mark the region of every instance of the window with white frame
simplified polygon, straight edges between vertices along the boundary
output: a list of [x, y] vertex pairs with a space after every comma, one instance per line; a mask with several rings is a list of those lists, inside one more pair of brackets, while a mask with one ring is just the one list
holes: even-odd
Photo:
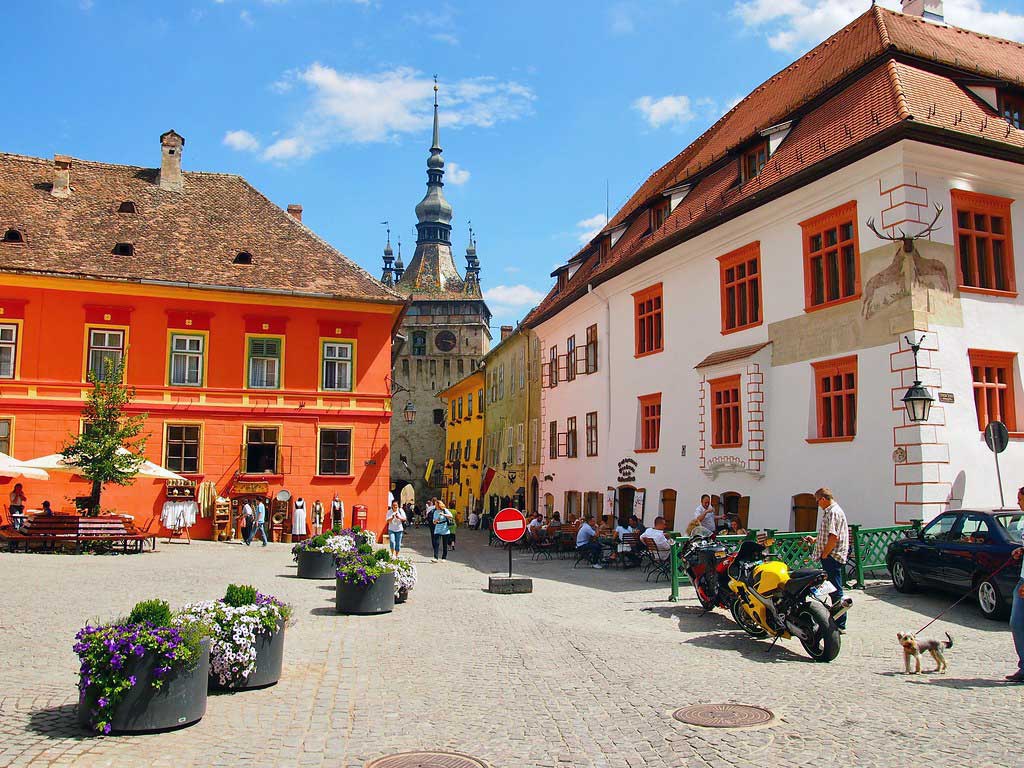
[[170, 384], [176, 386], [201, 386], [203, 377], [205, 342], [204, 336], [199, 335], [172, 334], [171, 340]]
[[0, 379], [10, 379], [14, 378], [16, 367], [16, 359], [18, 326], [14, 324], [2, 324], [0, 327]]
[[248, 344], [248, 387], [256, 389], [276, 389], [280, 387], [280, 369], [282, 345], [282, 339], [276, 338], [257, 337], [249, 339]]
[[515, 428], [516, 444], [516, 463], [520, 465], [524, 464], [525, 460], [525, 446], [524, 437], [525, 425], [522, 423], [518, 423]]
[[104, 378], [111, 375], [120, 363], [124, 355], [124, 330], [97, 329], [90, 329], [88, 333], [89, 342], [88, 351], [88, 373]]
[[353, 387], [352, 380], [353, 347], [352, 343], [332, 342], [323, 342], [322, 355], [322, 389], [336, 391], [351, 391]]
[[514, 464], [514, 431], [513, 426], [509, 425], [507, 429], [506, 456], [506, 463], [510, 465]]

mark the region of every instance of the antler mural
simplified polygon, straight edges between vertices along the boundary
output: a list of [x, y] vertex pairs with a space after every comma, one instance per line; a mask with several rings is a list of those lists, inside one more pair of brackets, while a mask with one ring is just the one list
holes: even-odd
[[902, 241], [904, 252], [909, 253], [913, 251], [913, 241], [924, 238], [924, 237], [933, 233], [937, 228], [937, 223], [944, 209], [941, 204], [936, 203], [934, 206], [936, 212], [934, 218], [926, 227], [916, 234], [910, 235], [906, 234], [902, 228], [897, 228], [899, 235], [891, 235], [880, 232], [876, 227], [874, 218], [869, 218], [866, 223], [869, 229], [880, 239], [892, 241]]

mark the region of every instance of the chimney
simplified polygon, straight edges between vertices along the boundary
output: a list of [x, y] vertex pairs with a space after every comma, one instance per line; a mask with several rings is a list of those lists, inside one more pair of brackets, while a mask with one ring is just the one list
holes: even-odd
[[301, 205], [297, 204], [289, 204], [287, 207], [287, 213], [298, 222], [302, 223], [302, 215], [303, 209]]
[[54, 154], [54, 178], [51, 193], [52, 196], [58, 198], [65, 198], [69, 197], [71, 193], [70, 182], [70, 171], [72, 164], [72, 158], [69, 156]]
[[943, 0], [902, 0], [902, 12], [906, 15], [917, 16], [929, 21], [944, 24]]
[[179, 192], [183, 191], [183, 179], [181, 167], [181, 156], [185, 142], [184, 138], [171, 129], [160, 136], [161, 150], [162, 154], [159, 181], [160, 188], [168, 191]]
[[500, 327], [500, 338], [502, 342], [507, 338], [512, 335], [513, 331], [513, 326], [509, 325], [504, 325]]

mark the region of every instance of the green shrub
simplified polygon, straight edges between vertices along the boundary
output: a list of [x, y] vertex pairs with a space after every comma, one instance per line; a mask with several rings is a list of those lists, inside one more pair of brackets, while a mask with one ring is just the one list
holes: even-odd
[[392, 559], [390, 554], [387, 549], [380, 549], [375, 552], [375, 557], [378, 562], [388, 562]]
[[257, 591], [255, 587], [248, 585], [240, 585], [230, 584], [227, 588], [223, 603], [233, 607], [240, 607], [255, 604], [257, 599]]
[[373, 548], [369, 544], [363, 543], [356, 548], [358, 552], [363, 555], [373, 555]]
[[139, 602], [135, 605], [129, 615], [127, 623], [132, 624], [140, 624], [148, 622], [158, 627], [165, 627], [172, 626], [172, 613], [169, 605], [165, 600], [153, 599]]

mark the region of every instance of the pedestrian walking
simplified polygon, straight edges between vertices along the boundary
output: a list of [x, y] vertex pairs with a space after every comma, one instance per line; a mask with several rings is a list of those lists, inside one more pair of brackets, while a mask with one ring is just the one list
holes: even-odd
[[[250, 536], [250, 542], [255, 538], [255, 534], [258, 533], [262, 539], [263, 546], [267, 546], [268, 538], [265, 530], [267, 509], [263, 499], [258, 499], [256, 504], [255, 517], [255, 530]], [[303, 516], [306, 514], [303, 508]]]
[[[1014, 592], [1010, 621], [1010, 626], [1014, 644], [1018, 659], [1018, 669], [1013, 673], [1005, 677], [1007, 681], [1015, 683], [1024, 683], [1024, 548], [1018, 548], [1012, 553], [1013, 558], [1022, 561], [1020, 578]], [[1020, 509], [1024, 511], [1024, 486], [1018, 490], [1017, 502]]]
[[[815, 498], [822, 513], [819, 520], [816, 537], [805, 537], [804, 542], [814, 544], [812, 560], [819, 560], [823, 569], [836, 590], [833, 596], [833, 604], [838, 604], [844, 598], [843, 583], [843, 571], [849, 552], [849, 534], [847, 518], [844, 511], [834, 499], [831, 489], [824, 487], [815, 491]], [[836, 623], [841, 632], [845, 631], [848, 614], [843, 614]]]
[[250, 545], [254, 531], [255, 517], [255, 512], [248, 498], [243, 504], [242, 511], [242, 530], [243, 540], [246, 546]]
[[432, 562], [438, 562], [439, 553], [442, 562], [446, 562], [448, 554], [448, 538], [450, 527], [454, 522], [454, 518], [452, 514], [440, 500], [435, 499], [432, 504], [431, 521], [433, 528], [432, 539], [433, 555]]
[[386, 516], [388, 526], [389, 540], [389, 550], [392, 555], [396, 556], [400, 553], [407, 515], [400, 505], [398, 501], [393, 501], [391, 507]]

